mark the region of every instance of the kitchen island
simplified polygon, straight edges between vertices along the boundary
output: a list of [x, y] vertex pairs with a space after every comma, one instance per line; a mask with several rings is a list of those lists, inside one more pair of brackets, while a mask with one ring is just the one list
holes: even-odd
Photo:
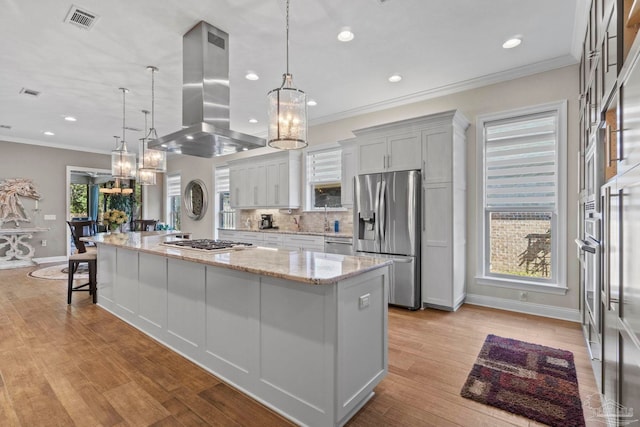
[[389, 262], [381, 259], [279, 249], [253, 248], [212, 253], [163, 245], [164, 241], [179, 239], [173, 236], [144, 233], [100, 234], [91, 238], [98, 245], [98, 304], [107, 310], [298, 424], [314, 426], [344, 425], [372, 396], [374, 388], [387, 373], [387, 302]]

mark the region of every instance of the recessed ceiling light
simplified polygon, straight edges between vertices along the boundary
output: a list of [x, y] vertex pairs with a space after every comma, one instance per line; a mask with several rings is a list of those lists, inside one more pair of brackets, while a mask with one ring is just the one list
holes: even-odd
[[520, 45], [522, 41], [522, 38], [518, 36], [519, 37], [514, 37], [507, 40], [503, 43], [502, 47], [505, 49], [510, 49], [516, 47]]
[[308, 107], [309, 106], [316, 106], [317, 104], [317, 102], [315, 100], [311, 99], [307, 102]]
[[50, 131], [44, 131], [44, 133], [43, 131], [44, 135], [50, 136], [54, 136], [56, 134]]
[[348, 42], [353, 40], [354, 38], [354, 33], [349, 29], [351, 28], [343, 28], [337, 36], [337, 39], [342, 42]]
[[254, 81], [259, 79], [259, 76], [254, 72], [249, 71], [245, 76], [246, 79], [249, 80]]
[[195, 138], [193, 136], [189, 135], [185, 137], [187, 138], [185, 139], [192, 140]]
[[71, 116], [67, 116], [63, 118], [67, 121], [74, 122], [78, 120], [75, 117]]
[[258, 120], [254, 118], [250, 118], [248, 121], [250, 122], [248, 123], [254, 124], [258, 123]]
[[248, 151], [248, 148], [247, 147], [243, 147], [242, 150], [243, 151]]
[[402, 80], [402, 76], [398, 74], [393, 74], [388, 78], [389, 82], [390, 82], [394, 83], [399, 82]]

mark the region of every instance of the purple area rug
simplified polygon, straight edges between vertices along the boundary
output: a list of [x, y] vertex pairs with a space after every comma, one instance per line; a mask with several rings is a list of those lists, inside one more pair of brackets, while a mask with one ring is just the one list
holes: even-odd
[[461, 391], [461, 396], [508, 411], [551, 426], [574, 427], [585, 426], [573, 356], [571, 352], [492, 335], [488, 335], [475, 363]]

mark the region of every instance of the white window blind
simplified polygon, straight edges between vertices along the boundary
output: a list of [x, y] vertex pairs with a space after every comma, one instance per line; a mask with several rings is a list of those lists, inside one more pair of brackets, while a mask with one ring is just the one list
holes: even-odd
[[215, 177], [216, 193], [226, 192], [230, 191], [229, 167], [221, 167], [215, 169]]
[[557, 203], [557, 174], [556, 155], [558, 136], [558, 125], [555, 111], [522, 117], [505, 121], [489, 122], [485, 124], [485, 207], [491, 210], [528, 207], [537, 210], [554, 210]]
[[311, 152], [307, 153], [307, 180], [309, 184], [334, 183], [341, 181], [341, 148]]
[[167, 175], [167, 197], [180, 196], [181, 194], [181, 183], [180, 174], [174, 175]]

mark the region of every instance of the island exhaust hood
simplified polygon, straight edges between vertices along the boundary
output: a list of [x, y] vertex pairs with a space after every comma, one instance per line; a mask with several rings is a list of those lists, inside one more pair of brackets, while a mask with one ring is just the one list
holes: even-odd
[[183, 87], [182, 91], [183, 113], [183, 129], [149, 142], [148, 146], [153, 149], [208, 158], [225, 155], [257, 148], [265, 147], [266, 143], [265, 139], [230, 130], [230, 114], [229, 103], [230, 99], [229, 76], [229, 37], [227, 33], [205, 22], [201, 21], [183, 36]]

